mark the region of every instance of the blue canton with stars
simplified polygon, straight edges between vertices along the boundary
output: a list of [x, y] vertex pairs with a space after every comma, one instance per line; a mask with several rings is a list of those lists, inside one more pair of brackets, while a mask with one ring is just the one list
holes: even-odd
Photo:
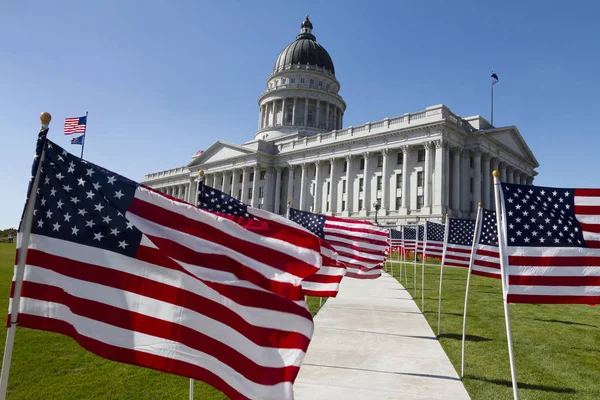
[[[59, 146], [44, 138], [45, 152], [41, 167], [31, 233], [36, 234], [112, 251], [134, 257], [140, 242], [142, 234], [124, 216], [133, 199], [138, 184], [70, 154]], [[42, 157], [36, 152], [34, 164]], [[41, 152], [41, 145], [37, 151]]]
[[297, 223], [310, 231], [321, 239], [325, 239], [324, 231], [324, 227], [327, 217], [323, 215], [313, 213], [305, 211], [302, 211], [291, 208], [289, 208], [289, 219], [292, 221]]
[[497, 225], [496, 212], [494, 211], [483, 209], [481, 231], [480, 230], [479, 244], [487, 245], [492, 246], [498, 246]]
[[443, 224], [435, 223], [427, 221], [426, 223], [427, 235], [427, 240], [430, 241], [437, 241], [442, 242], [444, 241], [445, 231], [445, 227]]
[[404, 240], [416, 240], [416, 227], [408, 227], [404, 226], [403, 229], [404, 236]]
[[419, 226], [417, 227], [418, 231], [418, 239], [421, 243], [422, 242], [424, 241], [424, 228], [423, 226]]
[[247, 218], [253, 218], [248, 212], [248, 205], [218, 190], [204, 184], [201, 179], [198, 186], [197, 206], [212, 212], [219, 212], [225, 214]]
[[467, 246], [472, 246], [473, 242], [473, 238], [475, 227], [475, 221], [471, 220], [453, 218], [449, 218], [449, 232], [448, 243], [453, 244]]
[[507, 246], [577, 247], [587, 247], [580, 224], [575, 217], [575, 190], [501, 183], [504, 197], [504, 204], [506, 212]]
[[391, 239], [395, 239], [396, 240], [402, 239], [402, 232], [398, 230], [392, 229], [390, 230], [391, 234]]

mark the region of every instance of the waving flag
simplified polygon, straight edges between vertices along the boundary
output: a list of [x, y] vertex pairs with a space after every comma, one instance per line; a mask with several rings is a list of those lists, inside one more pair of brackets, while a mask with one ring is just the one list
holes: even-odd
[[87, 120], [87, 116], [81, 116], [83, 117], [66, 118], [64, 128], [64, 134], [67, 135], [78, 133], [84, 133], [85, 135]]
[[475, 255], [473, 261], [472, 273], [477, 275], [491, 277], [501, 279], [500, 263], [496, 222], [496, 212], [489, 210], [483, 209], [481, 215], [481, 229], [476, 247]]
[[417, 244], [417, 232], [415, 226], [403, 226], [403, 245], [404, 251], [413, 252], [415, 251]]
[[475, 231], [475, 221], [471, 220], [453, 218], [449, 218], [449, 225], [447, 241], [445, 253], [443, 258], [445, 266], [452, 266], [469, 268], [470, 259]]
[[380, 276], [386, 258], [385, 251], [387, 247], [388, 230], [365, 221], [358, 221], [321, 215], [289, 208], [289, 219], [305, 227], [330, 244], [338, 254], [338, 261], [342, 262], [347, 266], [346, 276], [365, 279], [373, 279]]
[[[200, 180], [198, 188], [197, 206], [210, 211], [238, 217], [260, 220], [265, 219], [278, 224], [284, 230], [300, 230], [314, 236], [301, 226], [287, 219], [267, 211], [251, 207], [240, 201], [218, 190], [206, 185]], [[337, 254], [331, 246], [320, 238], [314, 237], [319, 241], [322, 260], [322, 264], [317, 272], [304, 278], [301, 284], [305, 295], [321, 297], [335, 297], [339, 290], [339, 285], [346, 271], [345, 265], [337, 262]]]
[[24, 248], [22, 231], [18, 252], [26, 252], [23, 280], [21, 289], [10, 302], [21, 300], [18, 315], [8, 315], [12, 327], [17, 317], [19, 326], [57, 332], [71, 337], [87, 350], [107, 359], [142, 366], [207, 382], [234, 399], [293, 399], [292, 387], [313, 332], [312, 316], [304, 306], [295, 302], [303, 297], [300, 281], [317, 270], [320, 262], [319, 244], [313, 235], [281, 230], [266, 221], [233, 221], [171, 198], [69, 154], [44, 136], [35, 163], [42, 163], [37, 187], [31, 186], [29, 201], [35, 201], [29, 245]]
[[501, 212], [505, 219], [506, 229], [506, 248], [508, 260], [508, 290], [507, 301], [515, 303], [537, 303], [545, 304], [564, 303], [595, 304], [600, 301], [600, 189], [570, 189], [520, 185], [501, 183]]
[[417, 228], [417, 235], [418, 235], [416, 254], [421, 254], [422, 256], [424, 252], [425, 240], [425, 226], [421, 225], [417, 225], [416, 230]]
[[425, 240], [426, 240], [425, 255], [427, 257], [436, 257], [441, 259], [443, 255], [443, 251], [445, 230], [445, 225], [437, 223], [427, 221], [425, 228], [426, 235]]

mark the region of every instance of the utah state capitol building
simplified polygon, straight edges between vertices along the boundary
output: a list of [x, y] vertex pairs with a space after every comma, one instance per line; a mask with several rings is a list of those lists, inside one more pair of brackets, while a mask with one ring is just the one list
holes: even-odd
[[195, 201], [199, 171], [204, 170], [206, 183], [252, 206], [284, 214], [289, 200], [294, 208], [343, 217], [373, 220], [379, 203], [377, 218], [380, 224], [414, 223], [421, 219], [440, 220], [444, 214], [462, 218], [474, 218], [479, 201], [486, 209], [494, 206], [492, 170], [498, 169], [503, 182], [532, 185], [539, 163], [515, 126], [495, 127], [479, 115], [462, 119], [444, 105], [437, 105], [418, 111], [357, 126], [342, 127], [346, 104], [339, 93], [340, 87], [330, 55], [314, 36], [312, 23], [306, 15], [299, 35], [279, 53], [265, 91], [259, 96], [259, 120], [254, 139], [240, 145], [219, 140], [184, 166], [145, 175], [143, 184], [191, 203]]

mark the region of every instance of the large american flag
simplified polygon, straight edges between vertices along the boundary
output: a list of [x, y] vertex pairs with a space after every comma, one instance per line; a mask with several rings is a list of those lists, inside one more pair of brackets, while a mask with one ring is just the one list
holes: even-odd
[[456, 218], [448, 218], [448, 234], [446, 246], [442, 261], [445, 266], [469, 267], [470, 257], [474, 238], [475, 222], [476, 221]]
[[366, 221], [359, 221], [322, 215], [300, 210], [289, 208], [289, 219], [303, 226], [330, 244], [338, 254], [338, 260], [347, 266], [346, 276], [355, 278], [372, 279], [379, 277], [385, 261], [388, 236], [388, 230]]
[[20, 227], [18, 252], [27, 251], [18, 318], [19, 326], [55, 332], [70, 336], [86, 349], [106, 359], [142, 366], [207, 382], [231, 398], [292, 399], [294, 382], [314, 329], [311, 314], [301, 301], [303, 297], [300, 281], [320, 267], [319, 243], [313, 235], [295, 231], [284, 231], [267, 222], [230, 220], [169, 197], [74, 156], [40, 135], [33, 169], [42, 160], [37, 190], [30, 185], [29, 202], [35, 194], [35, 208], [29, 246], [22, 248], [24, 226]]
[[490, 210], [482, 209], [481, 216], [481, 226], [473, 262], [472, 273], [477, 275], [497, 278], [501, 278], [500, 261], [499, 254], [497, 230], [496, 212]]
[[[202, 179], [198, 183], [197, 206], [210, 211], [249, 219], [276, 221], [285, 228], [298, 229], [304, 230], [304, 228], [289, 220], [267, 211], [251, 207], [244, 203], [214, 188], [205, 185]], [[321, 297], [335, 297], [339, 290], [339, 285], [346, 271], [345, 265], [336, 261], [338, 256], [333, 247], [320, 238], [316, 238], [320, 243], [320, 249], [323, 260], [321, 267], [317, 272], [303, 279], [302, 283], [302, 287], [306, 295]]]
[[572, 189], [529, 186], [502, 183], [502, 214], [505, 218], [506, 230], [506, 243], [508, 263], [508, 301], [518, 303], [564, 303], [595, 304], [600, 302], [600, 189]]
[[64, 134], [67, 135], [78, 133], [85, 133], [86, 129], [87, 120], [87, 116], [82, 116], [84, 117], [66, 118], [64, 128]]
[[400, 230], [394, 229], [390, 229], [390, 235], [388, 241], [389, 245], [392, 250], [391, 253], [396, 252], [400, 253], [402, 245], [402, 231]]
[[441, 259], [443, 255], [443, 251], [445, 231], [445, 225], [437, 223], [426, 221], [425, 228], [425, 257], [436, 257]]

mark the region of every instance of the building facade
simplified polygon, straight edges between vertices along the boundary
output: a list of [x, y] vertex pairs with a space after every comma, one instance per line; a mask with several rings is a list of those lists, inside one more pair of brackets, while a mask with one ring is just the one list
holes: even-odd
[[454, 217], [474, 218], [479, 201], [488, 209], [494, 206], [492, 170], [499, 169], [501, 181], [532, 185], [539, 164], [516, 127], [494, 127], [481, 116], [461, 118], [444, 105], [429, 106], [424, 110], [353, 127], [342, 128], [346, 104], [339, 94], [340, 87], [331, 58], [312, 33], [313, 26], [307, 16], [296, 39], [282, 50], [267, 83], [267, 88], [259, 98], [259, 124], [253, 140], [240, 145], [219, 140], [184, 166], [145, 175], [143, 183], [172, 196], [191, 202], [195, 200], [199, 171], [204, 171], [206, 183], [251, 205], [281, 214], [285, 213], [288, 200], [294, 208], [332, 215], [360, 219], [377, 219], [380, 224], [412, 223], [424, 218], [438, 221], [446, 213]]

